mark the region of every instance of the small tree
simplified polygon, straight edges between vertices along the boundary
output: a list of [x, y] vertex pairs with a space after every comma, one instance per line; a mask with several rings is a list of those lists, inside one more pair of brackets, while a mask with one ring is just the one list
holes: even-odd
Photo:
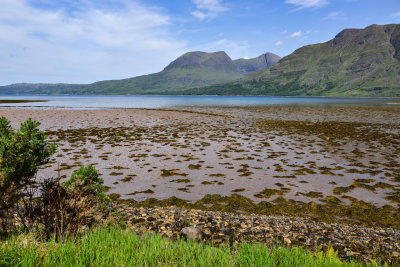
[[4, 117], [0, 117], [0, 214], [1, 226], [0, 230], [6, 231], [9, 220], [14, 217], [13, 211], [16, 205], [23, 197], [23, 190], [33, 183], [33, 178], [37, 171], [37, 166], [41, 165], [48, 162], [49, 158], [56, 150], [56, 144], [48, 144], [44, 134], [39, 131], [38, 127], [40, 123], [36, 121], [32, 121], [30, 118], [21, 125], [19, 130], [15, 132], [10, 125], [10, 121]]
[[84, 192], [91, 195], [95, 196], [100, 199], [105, 199], [106, 195], [103, 193], [104, 189], [103, 182], [105, 181], [99, 177], [98, 171], [91, 164], [85, 167], [81, 167], [76, 171], [72, 173], [71, 178], [64, 183], [65, 187], [71, 191], [74, 188]]

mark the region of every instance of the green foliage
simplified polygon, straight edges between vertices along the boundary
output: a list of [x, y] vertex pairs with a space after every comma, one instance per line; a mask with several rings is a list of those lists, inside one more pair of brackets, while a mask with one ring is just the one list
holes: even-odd
[[144, 235], [140, 237], [134, 233], [112, 227], [110, 228], [101, 228], [85, 235], [76, 242], [71, 241], [64, 243], [36, 243], [30, 242], [26, 245], [22, 245], [17, 238], [10, 239], [4, 247], [0, 248], [0, 258], [4, 261], [0, 265], [7, 266], [283, 266], [287, 267], [294, 266], [366, 266], [366, 264], [355, 262], [341, 262], [332, 249], [326, 252], [319, 251], [315, 256], [310, 252], [300, 248], [289, 248], [279, 245], [264, 245], [257, 243], [250, 244], [244, 243], [232, 246], [217, 247], [190, 240], [186, 241], [179, 239], [175, 241], [155, 235]]
[[98, 171], [91, 165], [84, 167], [80, 167], [77, 171], [73, 172], [70, 179], [64, 183], [65, 187], [71, 191], [74, 188], [99, 197], [101, 199], [106, 199], [104, 192], [103, 194], [104, 188], [103, 184], [104, 180], [99, 177]]
[[50, 156], [56, 151], [56, 144], [48, 144], [46, 141], [46, 136], [41, 133], [38, 128], [40, 124], [39, 122], [29, 119], [20, 125], [20, 129], [15, 133], [10, 126], [10, 122], [4, 117], [0, 117], [0, 175], [6, 179], [8, 179], [14, 183], [23, 183], [25, 182], [24, 178], [31, 178], [37, 171], [37, 166], [46, 163]]
[[12, 210], [18, 202], [23, 196], [22, 191], [33, 182], [33, 177], [37, 171], [37, 166], [46, 163], [51, 155], [56, 151], [56, 144], [47, 144], [46, 136], [39, 131], [38, 127], [40, 123], [36, 121], [32, 121], [30, 118], [21, 125], [19, 130], [15, 132], [10, 125], [10, 121], [4, 117], [0, 117], [0, 217], [3, 225], [2, 230], [6, 230], [7, 220]]

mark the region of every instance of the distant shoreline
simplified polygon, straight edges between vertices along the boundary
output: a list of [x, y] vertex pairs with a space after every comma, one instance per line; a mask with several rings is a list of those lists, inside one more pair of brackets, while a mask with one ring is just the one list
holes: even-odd
[[380, 105], [398, 107], [398, 105], [387, 103], [400, 103], [400, 98], [374, 97], [339, 97], [317, 96], [310, 97], [304, 96], [281, 96], [277, 97], [271, 96], [225, 96], [199, 95], [195, 96], [185, 95], [36, 95], [0, 96], [0, 108], [38, 108], [61, 109], [121, 109], [140, 108], [165, 109], [183, 107], [254, 107], [276, 105], [373, 105], [371, 106]]
[[38, 102], [49, 102], [49, 100], [1, 100], [0, 98], [0, 104], [4, 104], [19, 103], [23, 103]]
[[[97, 97], [106, 96], [108, 97], [113, 96], [165, 96], [178, 97], [193, 96], [216, 97], [230, 97], [228, 96], [237, 97], [271, 97], [294, 98], [328, 98], [359, 99], [391, 99], [400, 100], [400, 97], [370, 96], [310, 96], [302, 95], [296, 96], [274, 95], [209, 95], [203, 94], [199, 95], [181, 94], [9, 94], [1, 95], [0, 93], [0, 97], [8, 97], [15, 96], [19, 97], [26, 96], [30, 97], [33, 96], [99, 96]], [[47, 102], [47, 100], [26, 100], [26, 102]], [[5, 100], [0, 100], [0, 104], [1, 103], [7, 103], [5, 102], [1, 102]], [[19, 99], [14, 101], [20, 101]], [[23, 103], [22, 101], [18, 103]]]

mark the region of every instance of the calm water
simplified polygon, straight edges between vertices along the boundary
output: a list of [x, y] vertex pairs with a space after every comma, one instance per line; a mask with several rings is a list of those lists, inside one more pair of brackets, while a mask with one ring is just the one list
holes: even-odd
[[51, 96], [41, 95], [39, 96], [0, 96], [0, 100], [47, 100], [49, 102], [0, 104], [0, 107], [21, 107], [53, 109], [98, 109], [129, 108], [162, 108], [185, 107], [208, 106], [236, 106], [240, 107], [247, 106], [287, 105], [310, 104], [335, 105], [339, 104], [350, 105], [377, 105], [400, 106], [400, 98], [383, 99], [381, 98], [348, 98], [314, 97], [274, 97], [252, 96]]

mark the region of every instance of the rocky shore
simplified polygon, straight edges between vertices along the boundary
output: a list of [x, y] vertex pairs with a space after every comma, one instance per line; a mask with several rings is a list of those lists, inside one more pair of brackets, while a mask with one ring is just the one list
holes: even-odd
[[127, 217], [131, 228], [136, 232], [140, 234], [147, 232], [157, 233], [173, 239], [182, 236], [208, 241], [215, 245], [230, 245], [241, 242], [251, 242], [255, 241], [268, 244], [275, 243], [290, 246], [299, 246], [308, 248], [313, 251], [326, 249], [331, 245], [342, 259], [357, 259], [366, 261], [370, 259], [396, 264], [400, 264], [400, 230], [388, 228], [373, 228], [335, 223], [315, 222], [310, 218], [283, 216], [248, 215], [185, 209], [173, 207], [157, 208], [135, 207], [127, 205], [121, 205], [116, 209]]

